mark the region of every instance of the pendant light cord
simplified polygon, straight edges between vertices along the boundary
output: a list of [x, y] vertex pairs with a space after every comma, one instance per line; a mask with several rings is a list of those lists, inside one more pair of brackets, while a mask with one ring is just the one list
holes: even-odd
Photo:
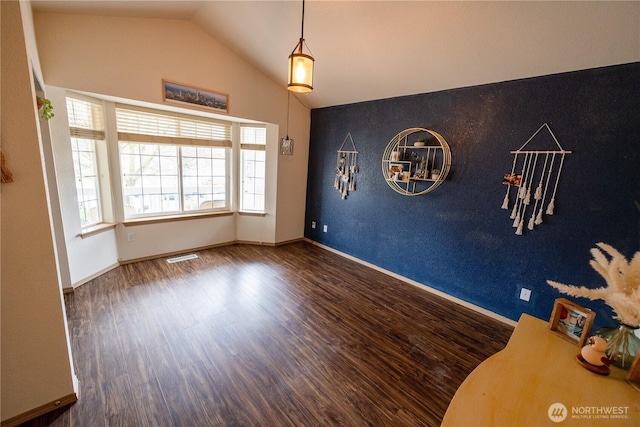
[[288, 141], [289, 137], [288, 133], [289, 121], [289, 105], [291, 93], [290, 91], [287, 91], [288, 95], [287, 104], [287, 110], [286, 129], [286, 138]]
[[304, 16], [305, 4], [305, 0], [303, 0], [302, 5], [302, 23], [301, 36], [301, 40], [305, 39], [304, 38]]

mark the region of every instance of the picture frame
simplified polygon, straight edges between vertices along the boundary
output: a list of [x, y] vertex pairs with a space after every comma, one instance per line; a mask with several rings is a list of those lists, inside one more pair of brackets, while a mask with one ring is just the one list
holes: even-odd
[[410, 180], [410, 171], [404, 171], [405, 165], [402, 163], [390, 163], [389, 167], [388, 176], [388, 180], [407, 182]]
[[229, 113], [229, 95], [198, 87], [163, 79], [162, 84], [163, 101], [166, 103], [218, 113]]
[[404, 166], [400, 163], [390, 163], [388, 173], [388, 178], [394, 180], [398, 180], [400, 175], [402, 174]]
[[559, 298], [554, 301], [553, 308], [549, 323], [549, 330], [553, 333], [577, 345], [581, 348], [585, 345], [595, 318], [595, 313], [591, 310], [564, 298]]

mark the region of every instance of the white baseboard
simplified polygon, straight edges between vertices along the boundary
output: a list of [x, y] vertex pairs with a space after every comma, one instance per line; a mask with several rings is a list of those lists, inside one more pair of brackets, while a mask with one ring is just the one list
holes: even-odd
[[93, 274], [92, 275], [77, 282], [72, 284], [72, 288], [65, 288], [63, 289], [64, 293], [69, 293], [73, 292], [74, 289], [90, 281], [111, 270], [119, 266], [120, 264], [119, 263], [115, 263]]
[[511, 326], [515, 327], [517, 322], [496, 313], [473, 304], [426, 285], [400, 275], [382, 268], [378, 266], [362, 260], [306, 238], [305, 239], [306, 241], [331, 252], [378, 271], [429, 292], [439, 296], [459, 305], [463, 306], [491, 318]]

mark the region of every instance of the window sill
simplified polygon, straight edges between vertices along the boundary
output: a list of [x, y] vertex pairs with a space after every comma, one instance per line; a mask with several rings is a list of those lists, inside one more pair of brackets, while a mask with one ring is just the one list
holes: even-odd
[[266, 213], [264, 212], [243, 211], [242, 211], [239, 211], [238, 214], [242, 216], [258, 216], [262, 217], [266, 216]]
[[77, 236], [83, 239], [100, 233], [106, 231], [116, 228], [116, 223], [102, 223], [82, 230]]
[[217, 212], [212, 212], [182, 215], [177, 215], [157, 217], [149, 217], [125, 220], [122, 223], [124, 227], [133, 226], [145, 225], [169, 222], [199, 219], [222, 216], [229, 216], [235, 213], [231, 211], [219, 211]]

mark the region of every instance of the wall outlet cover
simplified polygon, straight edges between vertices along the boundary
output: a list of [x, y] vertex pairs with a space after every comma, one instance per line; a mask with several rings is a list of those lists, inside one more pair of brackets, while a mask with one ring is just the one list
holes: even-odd
[[531, 297], [531, 290], [526, 288], [522, 288], [520, 294], [520, 299], [525, 301], [529, 302]]

